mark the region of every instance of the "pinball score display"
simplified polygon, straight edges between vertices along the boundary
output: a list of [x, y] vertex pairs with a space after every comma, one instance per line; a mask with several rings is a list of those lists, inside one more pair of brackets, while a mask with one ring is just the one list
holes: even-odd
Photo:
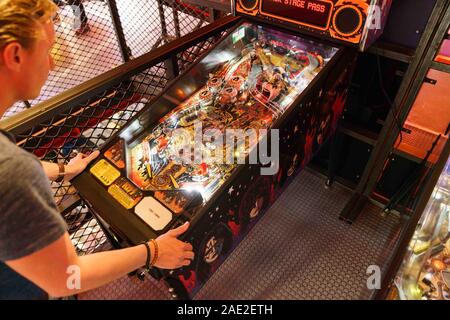
[[295, 24], [299, 17], [302, 17], [302, 24], [309, 26], [315, 27], [322, 30], [326, 30], [329, 26], [333, 5], [332, 1], [310, 0], [268, 0], [264, 1], [261, 1], [261, 5], [260, 12], [270, 17], [290, 19]]

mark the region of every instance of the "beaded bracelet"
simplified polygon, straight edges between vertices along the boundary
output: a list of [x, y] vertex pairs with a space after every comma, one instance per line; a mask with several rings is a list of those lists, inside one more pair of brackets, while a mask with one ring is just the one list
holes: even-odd
[[150, 267], [153, 267], [155, 264], [158, 258], [159, 249], [156, 240], [152, 239], [151, 238], [150, 242], [153, 243], [154, 247], [154, 253], [153, 258], [150, 264]]

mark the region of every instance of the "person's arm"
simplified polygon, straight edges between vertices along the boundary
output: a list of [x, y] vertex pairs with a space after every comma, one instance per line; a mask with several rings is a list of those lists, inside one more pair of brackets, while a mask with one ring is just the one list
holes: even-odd
[[[15, 260], [6, 261], [7, 265], [49, 293], [50, 296], [57, 297], [72, 295], [104, 285], [133, 271], [145, 265], [148, 251], [144, 245], [140, 245], [124, 249], [109, 251], [78, 257], [67, 232], [62, 237], [41, 250], [22, 258]], [[156, 239], [158, 250], [158, 258], [154, 266], [165, 269], [173, 269], [188, 265], [193, 259], [192, 245], [176, 239], [189, 228], [189, 224], [187, 223], [170, 231]], [[79, 288], [73, 288], [73, 281], [78, 269], [80, 277]], [[152, 258], [155, 249], [151, 243], [150, 244]]]
[[47, 177], [52, 181], [56, 180], [59, 174], [59, 168], [58, 164], [52, 162], [42, 161], [41, 160], [41, 164]]
[[[99, 155], [99, 151], [96, 151], [91, 153], [91, 154], [87, 156], [81, 153], [80, 153], [69, 162], [65, 167], [64, 181], [70, 181], [74, 177], [79, 174], [85, 169], [87, 165]], [[50, 162], [41, 161], [42, 166], [47, 177], [51, 180], [56, 180], [59, 174], [59, 168], [58, 164]]]

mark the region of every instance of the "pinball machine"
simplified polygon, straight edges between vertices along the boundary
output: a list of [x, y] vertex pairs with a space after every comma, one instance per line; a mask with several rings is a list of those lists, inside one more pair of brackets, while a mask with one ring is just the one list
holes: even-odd
[[343, 110], [358, 48], [363, 51], [380, 35], [391, 1], [337, 0], [333, 1], [269, 0], [240, 0], [232, 4], [235, 15], [242, 16], [214, 47], [207, 51], [186, 71], [171, 82], [163, 92], [146, 106], [102, 146], [100, 156], [72, 182], [103, 228], [117, 246], [134, 245], [158, 236], [188, 221], [191, 227], [181, 238], [194, 246], [195, 259], [189, 266], [174, 270], [152, 269], [152, 277], [164, 279], [180, 298], [192, 298], [251, 229], [294, 177], [334, 132]]
[[412, 238], [409, 244], [401, 266], [393, 282], [392, 291], [387, 299], [416, 300], [450, 300], [450, 187], [450, 159], [447, 159], [446, 163], [434, 188], [432, 194], [422, 215]]

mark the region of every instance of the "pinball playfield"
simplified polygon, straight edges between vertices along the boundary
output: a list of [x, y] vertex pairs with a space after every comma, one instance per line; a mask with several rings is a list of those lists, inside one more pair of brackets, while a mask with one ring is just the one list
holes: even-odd
[[[139, 136], [127, 139], [127, 131], [104, 154], [105, 160], [99, 162], [90, 171], [101, 183], [109, 184], [102, 176], [103, 170], [112, 164], [117, 171], [114, 176], [123, 176], [110, 186], [108, 192], [128, 209], [132, 209], [145, 195], [152, 195], [175, 213], [179, 214], [190, 201], [180, 194], [197, 193], [200, 197], [196, 199], [206, 203], [231, 174], [236, 167], [237, 158], [248, 155], [260, 138], [259, 132], [270, 129], [274, 123], [303, 91], [338, 50], [332, 47], [320, 46], [293, 36], [288, 36], [269, 28], [258, 27], [245, 22], [226, 41], [207, 56], [205, 60], [210, 57], [218, 62], [216, 67], [199, 81], [204, 83], [186, 99]], [[246, 143], [241, 143], [235, 148], [226, 148], [226, 135], [232, 130], [256, 134]], [[221, 62], [231, 41], [236, 55], [229, 60]], [[162, 230], [160, 221], [147, 221], [154, 230]], [[223, 138], [220, 144], [209, 139], [212, 135]]]

